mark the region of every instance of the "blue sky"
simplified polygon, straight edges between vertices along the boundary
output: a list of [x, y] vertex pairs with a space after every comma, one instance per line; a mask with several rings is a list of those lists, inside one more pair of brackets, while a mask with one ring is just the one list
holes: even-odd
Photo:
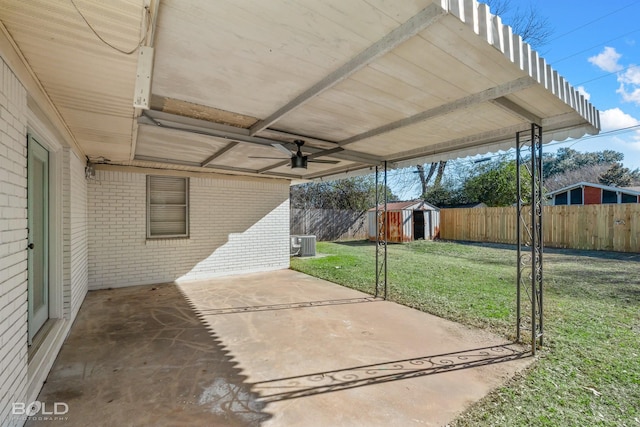
[[[547, 44], [534, 49], [572, 85], [582, 91], [600, 112], [602, 130], [599, 136], [561, 142], [552, 142], [544, 146], [544, 152], [553, 152], [561, 147], [570, 147], [582, 152], [599, 151], [609, 149], [624, 153], [624, 166], [633, 169], [640, 168], [640, 0], [509, 0], [511, 8], [522, 8], [526, 10], [533, 6], [541, 17], [546, 18], [553, 33]], [[419, 183], [413, 172], [414, 168], [390, 172], [391, 189], [402, 199], [410, 199], [418, 196], [420, 192]], [[446, 175], [451, 177], [456, 175], [456, 165], [469, 167], [473, 162], [472, 158], [450, 163]], [[635, 129], [615, 131], [635, 126]]]
[[541, 15], [547, 18], [553, 33], [548, 44], [536, 49], [547, 62], [575, 87], [583, 91], [595, 107], [601, 111], [602, 136], [546, 146], [544, 151], [552, 151], [559, 146], [570, 146], [579, 151], [596, 151], [610, 149], [622, 152], [625, 156], [624, 165], [632, 169], [640, 168], [640, 127], [634, 130], [611, 132], [617, 129], [640, 125], [640, 0], [614, 0], [610, 1], [594, 0], [511, 0], [519, 6], [527, 8], [533, 5]]

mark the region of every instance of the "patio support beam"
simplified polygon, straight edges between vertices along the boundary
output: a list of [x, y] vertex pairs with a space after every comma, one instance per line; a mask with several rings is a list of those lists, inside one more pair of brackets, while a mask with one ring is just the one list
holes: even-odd
[[[543, 234], [542, 217], [543, 213], [542, 168], [542, 127], [532, 123], [530, 131], [516, 132], [517, 231], [517, 288], [516, 292], [517, 306], [516, 320], [517, 324], [516, 340], [521, 342], [521, 330], [530, 329], [531, 335], [531, 351], [534, 356], [538, 348], [543, 345]], [[528, 158], [522, 154], [529, 145]], [[521, 249], [524, 243], [528, 250]], [[523, 294], [529, 297], [523, 300]], [[522, 175], [526, 175], [527, 179], [523, 179]], [[521, 170], [526, 172], [521, 175]]]
[[405, 41], [421, 32], [447, 13], [447, 11], [437, 4], [432, 3], [415, 15], [372, 45], [367, 48], [337, 69], [297, 96], [292, 100], [266, 118], [254, 124], [250, 129], [250, 135], [254, 135], [268, 127], [293, 110], [303, 105], [326, 90], [341, 82], [379, 57], [389, 52]]
[[[375, 273], [376, 280], [374, 297], [379, 298], [381, 293], [386, 301], [388, 295], [387, 276], [387, 238], [388, 234], [387, 230], [388, 216], [387, 209], [388, 205], [387, 182], [387, 163], [385, 160], [383, 168], [383, 181], [382, 190], [379, 181], [379, 167], [375, 168], [376, 214], [376, 269]], [[381, 196], [380, 192], [381, 190], [384, 194]]]
[[515, 80], [456, 100], [416, 114], [412, 116], [372, 129], [339, 142], [341, 147], [366, 139], [381, 135], [401, 128], [410, 126], [434, 117], [441, 116], [455, 111], [461, 109], [466, 108], [503, 97], [506, 95], [528, 88], [536, 83], [531, 77], [526, 76]]

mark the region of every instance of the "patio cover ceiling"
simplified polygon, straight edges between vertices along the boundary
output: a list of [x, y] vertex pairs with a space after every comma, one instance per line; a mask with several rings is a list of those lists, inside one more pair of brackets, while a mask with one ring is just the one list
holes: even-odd
[[[598, 133], [598, 111], [484, 5], [472, 0], [416, 0], [408, 1], [362, 0], [236, 1], [163, 0], [159, 1], [128, 0], [67, 2], [0, 0], [0, 16], [6, 37], [30, 69], [74, 141], [89, 158], [114, 164], [300, 179], [338, 177], [367, 170], [385, 160], [393, 167], [478, 154], [514, 147], [515, 132], [529, 129], [532, 123], [542, 125], [544, 142]], [[132, 108], [138, 56], [119, 53], [98, 39], [88, 24], [104, 39], [117, 46], [153, 45], [155, 51], [150, 110], [143, 111]], [[294, 150], [293, 140], [303, 138], [309, 159], [334, 160], [335, 164], [309, 163], [308, 169], [291, 169], [286, 155], [270, 145], [279, 141]]]

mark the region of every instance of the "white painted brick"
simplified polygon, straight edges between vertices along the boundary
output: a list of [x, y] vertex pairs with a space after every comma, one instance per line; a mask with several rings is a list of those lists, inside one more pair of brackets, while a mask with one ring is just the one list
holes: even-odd
[[27, 305], [26, 294], [27, 290], [26, 235], [26, 144], [25, 122], [26, 118], [26, 92], [4, 62], [0, 60], [0, 100], [2, 100], [0, 111], [0, 241], [0, 307], [0, 420], [5, 420], [11, 402], [25, 400], [25, 386], [27, 382], [27, 356], [26, 323]]
[[93, 289], [182, 280], [198, 279], [227, 275], [287, 268], [289, 264], [289, 188], [287, 184], [270, 180], [254, 181], [201, 178], [190, 178], [190, 239], [146, 240], [146, 175], [112, 171], [97, 171], [96, 180], [89, 182], [88, 202], [89, 228], [89, 287]]
[[74, 318], [88, 290], [88, 243], [87, 190], [87, 184], [84, 173], [84, 162], [77, 157], [71, 150], [65, 149], [64, 155], [65, 167], [65, 176], [63, 184], [64, 201], [63, 208], [64, 236], [65, 240], [64, 249], [64, 259], [63, 274], [65, 279], [64, 294], [65, 310], [70, 310], [65, 314], [70, 318]]

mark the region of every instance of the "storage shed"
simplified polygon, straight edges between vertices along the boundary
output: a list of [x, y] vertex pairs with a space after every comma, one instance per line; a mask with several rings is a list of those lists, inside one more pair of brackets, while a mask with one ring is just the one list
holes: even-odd
[[[439, 209], [432, 205], [423, 201], [405, 201], [403, 202], [395, 202], [387, 204], [387, 211], [386, 215], [389, 226], [386, 232], [386, 241], [392, 243], [399, 243], [417, 240], [426, 239], [432, 240], [439, 236]], [[376, 209], [375, 207], [368, 210], [368, 230], [369, 240], [376, 241]], [[379, 226], [380, 233], [384, 233], [384, 225], [383, 216], [381, 216]], [[384, 206], [380, 206], [379, 210], [384, 210]]]

